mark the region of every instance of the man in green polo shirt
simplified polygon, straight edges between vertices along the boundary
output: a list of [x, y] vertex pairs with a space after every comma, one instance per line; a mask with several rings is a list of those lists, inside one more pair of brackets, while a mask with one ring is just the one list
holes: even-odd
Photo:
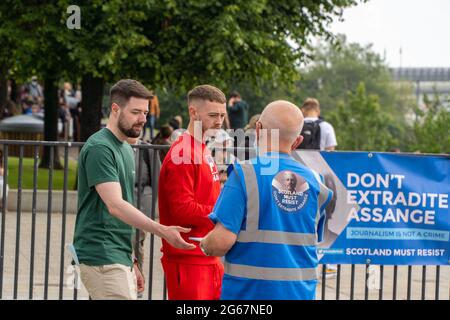
[[134, 156], [131, 146], [125, 141], [129, 138], [139, 137], [145, 123], [151, 93], [137, 80], [126, 79], [118, 81], [111, 89], [110, 95], [111, 103], [111, 111], [107, 127], [92, 135], [86, 142], [79, 155], [78, 181], [78, 208], [74, 236], [74, 246], [80, 262], [80, 277], [92, 299], [136, 299], [138, 290], [143, 290], [143, 278], [132, 258], [132, 244], [134, 233], [133, 227], [158, 235], [175, 247], [183, 249], [194, 249], [195, 245], [185, 242], [179, 232], [189, 232], [191, 229], [174, 226], [164, 226], [150, 219], [132, 205], [135, 180], [135, 171]]

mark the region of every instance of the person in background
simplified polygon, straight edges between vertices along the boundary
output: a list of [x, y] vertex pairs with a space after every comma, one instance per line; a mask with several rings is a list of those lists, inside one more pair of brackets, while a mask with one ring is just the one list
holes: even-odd
[[180, 129], [182, 129], [182, 117], [180, 115], [176, 115], [169, 121], [169, 125], [173, 128], [174, 131]]
[[337, 142], [334, 129], [331, 124], [320, 118], [321, 113], [319, 101], [314, 98], [307, 98], [302, 105], [301, 110], [305, 118], [304, 119], [305, 123], [302, 132], [304, 139], [302, 143], [298, 148], [301, 149], [314, 149], [319, 150], [334, 151], [337, 145]]
[[216, 164], [217, 165], [227, 165], [232, 164], [236, 160], [230, 148], [233, 148], [233, 139], [224, 129], [217, 130], [209, 130], [210, 135], [206, 137], [205, 142], [211, 153]]
[[227, 181], [228, 176], [227, 171], [228, 166], [226, 165], [217, 165], [218, 170], [219, 174], [219, 178], [221, 189], [222, 190], [226, 181]]
[[[305, 122], [302, 133], [304, 137], [304, 142], [297, 148], [304, 149], [327, 151], [334, 151], [337, 145], [337, 141], [334, 129], [332, 125], [321, 118], [320, 102], [314, 98], [307, 98], [302, 105], [301, 110], [305, 118]], [[337, 264], [325, 264], [326, 271], [325, 273], [327, 278], [335, 277], [337, 273]]]
[[256, 124], [260, 117], [260, 114], [255, 114], [250, 118], [249, 122], [244, 128], [245, 132], [244, 137], [245, 138], [238, 142], [238, 147], [245, 148], [245, 152], [244, 159], [247, 160], [256, 156]]
[[26, 115], [31, 115], [33, 112], [33, 106], [39, 106], [33, 102], [35, 101], [30, 97], [27, 97], [22, 103], [22, 113]]
[[72, 84], [68, 82], [64, 82], [63, 95], [70, 114], [72, 132], [70, 133], [74, 142], [79, 140], [80, 127], [80, 113], [79, 106], [81, 102], [81, 94], [79, 90], [77, 91], [74, 90]]
[[[135, 147], [133, 148], [135, 159], [135, 171], [136, 175], [135, 179], [134, 198], [134, 205], [148, 217], [156, 217], [158, 216], [156, 212], [152, 216], [152, 205], [153, 197], [157, 197], [157, 190], [153, 185], [153, 181], [157, 187], [161, 163], [156, 151], [156, 150], [148, 148], [139, 148], [138, 145], [150, 145], [141, 139], [132, 137], [127, 139], [128, 143]], [[144, 290], [145, 282], [145, 278], [143, 275], [143, 267], [145, 254], [144, 247], [146, 237], [146, 233], [140, 229], [136, 229], [136, 238], [133, 242], [133, 249], [137, 262], [137, 266], [142, 274], [142, 278], [137, 278], [138, 296], [139, 298]], [[153, 157], [157, 157], [157, 159], [153, 159]]]
[[146, 132], [146, 128], [149, 128], [150, 134], [150, 139], [151, 141], [154, 137], [154, 131], [156, 123], [160, 116], [160, 108], [159, 101], [157, 95], [152, 93], [152, 97], [149, 104], [149, 113], [147, 114], [147, 118], [145, 126], [143, 132], [143, 137], [145, 137]]
[[229, 127], [234, 130], [239, 129], [243, 129], [248, 121], [249, 106], [246, 101], [242, 100], [240, 93], [234, 90], [230, 96], [227, 110], [229, 122]]
[[253, 133], [256, 129], [256, 126], [257, 122], [259, 119], [261, 115], [259, 114], [254, 114], [250, 119], [248, 123], [244, 128], [244, 129], [246, 132], [252, 130], [253, 130]]
[[230, 148], [234, 147], [233, 146], [233, 140], [227, 132], [222, 129], [211, 131], [210, 135], [206, 139], [206, 144], [210, 150], [218, 169], [221, 188], [222, 188], [227, 179], [227, 170], [228, 166], [236, 161], [236, 158]]
[[[170, 146], [172, 142], [171, 140], [172, 132], [173, 134], [173, 129], [170, 125], [166, 124], [162, 125], [158, 133], [155, 138], [151, 141], [151, 144], [158, 145]], [[168, 151], [168, 149], [164, 149], [166, 150], [159, 150], [159, 153], [160, 161], [163, 162], [166, 155]]]
[[67, 102], [64, 96], [59, 97], [58, 117], [61, 122], [62, 126], [62, 129], [60, 134], [59, 135], [60, 138], [67, 138], [69, 134], [68, 129], [69, 131], [69, 127], [68, 125], [71, 119], [71, 118]]
[[38, 77], [34, 76], [31, 78], [31, 82], [28, 83], [27, 86], [29, 96], [32, 98], [34, 103], [38, 104], [40, 108], [44, 107], [43, 103], [44, 99], [44, 96], [42, 88], [38, 82], [37, 78]]

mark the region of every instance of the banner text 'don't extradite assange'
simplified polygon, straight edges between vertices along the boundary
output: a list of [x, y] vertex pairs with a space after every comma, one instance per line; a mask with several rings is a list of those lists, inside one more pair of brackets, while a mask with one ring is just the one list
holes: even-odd
[[[389, 222], [400, 223], [409, 223], [433, 225], [435, 221], [436, 208], [443, 209], [448, 209], [448, 194], [432, 193], [404, 192], [402, 189], [405, 176], [397, 174], [375, 174], [367, 173], [360, 175], [351, 172], [347, 174], [347, 188], [376, 188], [381, 190], [363, 190], [359, 189], [347, 190], [347, 203], [361, 206], [361, 209], [353, 208], [350, 213], [349, 220], [355, 220], [361, 222], [368, 222], [385, 223]], [[368, 206], [381, 206], [379, 207], [366, 207]], [[395, 208], [388, 208], [392, 206]]]

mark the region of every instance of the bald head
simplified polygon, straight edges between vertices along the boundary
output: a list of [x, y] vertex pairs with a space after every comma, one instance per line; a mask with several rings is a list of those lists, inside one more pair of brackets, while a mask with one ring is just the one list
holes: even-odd
[[302, 129], [304, 120], [303, 115], [299, 108], [293, 103], [283, 100], [278, 100], [268, 104], [263, 111], [259, 120], [263, 126], [263, 129], [275, 129], [279, 130], [279, 138], [282, 143], [292, 144], [300, 134]]

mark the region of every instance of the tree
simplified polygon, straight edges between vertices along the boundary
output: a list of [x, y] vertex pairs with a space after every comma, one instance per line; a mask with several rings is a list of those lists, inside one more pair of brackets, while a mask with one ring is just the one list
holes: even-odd
[[416, 112], [417, 116], [414, 125], [415, 142], [413, 146], [413, 150], [425, 153], [450, 153], [450, 111], [442, 103], [438, 95], [436, 94], [433, 100], [426, 96], [424, 98], [424, 102], [425, 108], [422, 110], [417, 107]]
[[301, 70], [302, 78], [298, 83], [297, 90], [294, 94], [295, 100], [300, 102], [309, 97], [316, 97], [320, 102], [322, 113], [327, 121], [329, 111], [334, 110], [341, 104], [345, 103], [348, 91], [355, 92], [359, 84], [363, 81], [367, 95], [377, 95], [381, 112], [390, 116], [395, 120], [388, 128], [391, 136], [399, 137], [399, 147], [406, 149], [410, 140], [409, 134], [412, 130], [404, 115], [413, 112], [415, 101], [411, 98], [412, 86], [406, 83], [398, 84], [392, 81], [390, 70], [382, 57], [373, 51], [371, 45], [363, 46], [356, 43], [348, 43], [344, 36], [338, 36], [337, 45], [319, 43], [313, 50], [313, 59], [311, 64]]
[[329, 113], [329, 121], [333, 124], [337, 137], [339, 150], [366, 151], [387, 151], [398, 143], [390, 132], [390, 127], [393, 126], [393, 117], [383, 111], [379, 103], [379, 98], [375, 95], [367, 95], [364, 83], [360, 83], [357, 88], [355, 93], [348, 92], [348, 97], [345, 102], [338, 105], [337, 109]]
[[404, 112], [411, 108], [411, 101], [401, 99], [402, 96], [398, 95], [398, 87], [393, 86], [391, 74], [387, 65], [383, 58], [372, 50], [372, 45], [363, 46], [356, 43], [348, 43], [344, 35], [339, 35], [336, 45], [320, 43], [313, 51], [313, 62], [306, 68], [302, 70], [302, 77], [299, 94], [303, 98], [309, 95], [314, 96], [320, 96], [321, 106], [324, 110], [331, 109], [336, 106], [341, 101], [345, 100], [348, 91], [354, 91], [360, 82], [364, 82], [368, 94], [376, 94], [380, 100], [380, 105], [382, 109], [392, 114], [397, 118], [403, 119]]
[[334, 43], [320, 43], [311, 50], [311, 60], [305, 67], [295, 69], [301, 79], [295, 82], [284, 82], [268, 80], [263, 81], [256, 85], [249, 81], [242, 81], [232, 78], [225, 89], [237, 89], [249, 103], [251, 114], [259, 113], [270, 101], [281, 98], [290, 100], [300, 105], [306, 97], [316, 97], [320, 101], [323, 114], [327, 117], [328, 112], [337, 108], [338, 104], [346, 100], [348, 91], [355, 91], [361, 81], [366, 84], [366, 93], [378, 95], [380, 106], [383, 111], [394, 116], [397, 125], [391, 128], [393, 135], [400, 136], [406, 133], [405, 113], [412, 112], [415, 101], [409, 97], [413, 87], [405, 83], [399, 84], [392, 81], [390, 71], [384, 59], [373, 51], [371, 46], [364, 46], [354, 43], [347, 43], [343, 36], [339, 36]]
[[[36, 67], [42, 77], [52, 76], [56, 79], [70, 75], [70, 79], [77, 78], [82, 80], [83, 97], [82, 134], [84, 140], [100, 127], [101, 97], [104, 82], [114, 82], [120, 78], [133, 77], [152, 87], [175, 89], [179, 94], [200, 83], [212, 83], [228, 91], [227, 84], [235, 82], [249, 82], [256, 86], [264, 81], [291, 83], [298, 78], [295, 66], [308, 58], [307, 49], [313, 36], [321, 36], [333, 40], [333, 33], [327, 28], [334, 17], [340, 17], [343, 9], [356, 4], [357, 0], [282, 0], [278, 1], [240, 0], [229, 2], [202, 0], [148, 0], [136, 1], [114, 0], [76, 1], [81, 10], [81, 28], [72, 30], [66, 27], [66, 20], [70, 15], [65, 11], [72, 3], [68, 0], [58, 0], [43, 4], [37, 1], [18, 1], [4, 0], [1, 11], [12, 10], [15, 14], [15, 22], [23, 33], [20, 39], [28, 41]], [[34, 26], [28, 29], [20, 27], [23, 23]], [[20, 46], [19, 51], [25, 54], [24, 46]], [[53, 138], [49, 134], [46, 139]]]
[[7, 83], [9, 75], [15, 69], [18, 52], [17, 48], [21, 38], [21, 34], [17, 27], [13, 10], [8, 10], [8, 3], [2, 2], [0, 5], [0, 74], [0, 119], [2, 119], [7, 102]]
[[[32, 74], [37, 74], [44, 82], [44, 141], [57, 141], [58, 135], [57, 129], [58, 119], [58, 82], [66, 70], [71, 69], [67, 66], [63, 67], [67, 59], [67, 49], [64, 43], [64, 23], [63, 12], [56, 2], [48, 3], [36, 1], [16, 1], [6, 0], [1, 3], [0, 11], [4, 19], [1, 29], [2, 33], [14, 30], [13, 36], [4, 49], [13, 51], [14, 55], [12, 59], [16, 78], [26, 79]], [[45, 146], [39, 167], [50, 167], [50, 148]], [[55, 148], [53, 167], [57, 169], [62, 168], [58, 154], [59, 149]]]
[[[135, 68], [126, 66], [128, 63], [134, 65], [136, 56], [128, 60], [129, 52], [139, 52], [149, 42], [142, 33], [142, 29], [139, 25], [146, 17], [146, 12], [150, 7], [150, 1], [96, 0], [85, 0], [76, 2], [80, 9], [81, 22], [80, 29], [66, 30], [65, 35], [65, 44], [69, 50], [70, 61], [77, 66], [74, 72], [81, 80], [81, 87], [83, 91], [81, 122], [81, 140], [85, 141], [92, 134], [99, 130], [102, 116], [102, 105], [103, 91], [105, 82], [114, 82], [120, 77], [135, 77]], [[60, 2], [61, 8], [69, 7], [72, 1], [64, 0]]]
[[[64, 11], [60, 10], [59, 6], [52, 3], [45, 3], [32, 6], [25, 4], [21, 13], [23, 21], [29, 21], [30, 25], [33, 29], [33, 33], [26, 33], [27, 29], [23, 29], [27, 37], [27, 42], [29, 50], [24, 60], [23, 67], [28, 68], [21, 72], [34, 69], [41, 77], [44, 81], [44, 141], [58, 141], [58, 111], [59, 107], [58, 84], [60, 79], [68, 72], [70, 72], [70, 65], [64, 66], [68, 61], [68, 49], [65, 45], [64, 38]], [[59, 156], [58, 148], [54, 148], [55, 151], [53, 163], [50, 163], [50, 147], [44, 147], [42, 158], [39, 166], [42, 168], [48, 168], [52, 166], [56, 169], [63, 169]]]
[[299, 76], [294, 67], [307, 58], [307, 48], [310, 43], [311, 36], [323, 36], [332, 40], [332, 33], [326, 28], [335, 16], [340, 16], [343, 8], [356, 4], [356, 1], [341, 0], [323, 1], [276, 1], [242, 0], [231, 3], [205, 0], [184, 1], [154, 1], [148, 13], [148, 18], [142, 24], [145, 36], [149, 39], [148, 50], [141, 53], [142, 61], [150, 64], [150, 75], [154, 81], [165, 86], [176, 86], [186, 90], [196, 84], [211, 80], [217, 85], [225, 89], [231, 81], [249, 81], [256, 85], [266, 80], [291, 82]]
[[[310, 43], [311, 36], [323, 36], [331, 40], [333, 36], [327, 27], [333, 17], [340, 16], [343, 8], [356, 4], [356, 0], [291, 1], [287, 0], [277, 1], [241, 0], [230, 3], [206, 0], [171, 0], [163, 1], [151, 0], [132, 2], [118, 0], [106, 1], [80, 1], [82, 20], [81, 29], [68, 34], [71, 59], [79, 65], [81, 74], [88, 70], [95, 77], [111, 82], [124, 77], [135, 77], [151, 87], [166, 88], [177, 95], [185, 94], [188, 89], [201, 83], [211, 83], [225, 90], [229, 89], [227, 85], [238, 80], [258, 85], [265, 80], [275, 82], [292, 82], [299, 77], [294, 67], [307, 58], [307, 48]], [[85, 137], [96, 130], [91, 122], [82, 124], [82, 129], [88, 132]], [[91, 115], [100, 113], [100, 106], [96, 104], [82, 107], [95, 109]]]

